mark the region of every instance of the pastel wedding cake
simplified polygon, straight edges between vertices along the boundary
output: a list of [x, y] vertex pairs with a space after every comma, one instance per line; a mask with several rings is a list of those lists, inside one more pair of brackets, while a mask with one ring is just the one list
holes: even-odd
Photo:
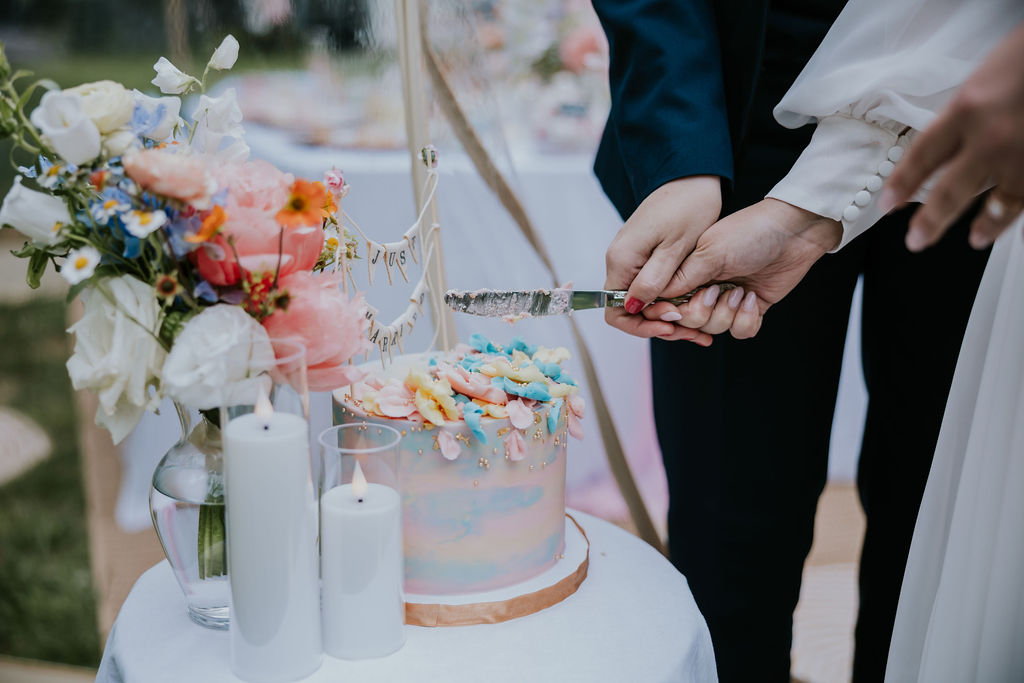
[[565, 549], [565, 489], [567, 436], [581, 437], [582, 398], [574, 381], [562, 371], [561, 363], [570, 356], [565, 348], [532, 347], [518, 338], [503, 348], [478, 335], [473, 336], [468, 344], [446, 353], [411, 354], [397, 357], [382, 371], [380, 367], [362, 382], [334, 392], [336, 424], [385, 421], [401, 432], [399, 471], [402, 500], [406, 592], [438, 596], [486, 592], [528, 581], [555, 565]]

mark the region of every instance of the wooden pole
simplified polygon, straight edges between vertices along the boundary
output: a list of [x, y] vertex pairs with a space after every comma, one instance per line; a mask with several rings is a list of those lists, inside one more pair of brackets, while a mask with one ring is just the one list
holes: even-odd
[[[424, 191], [428, 170], [420, 157], [420, 151], [430, 143], [423, 72], [423, 50], [420, 25], [421, 18], [419, 0], [394, 0], [397, 26], [398, 59], [402, 76], [405, 123], [409, 151], [412, 162], [412, 180], [417, 216], [427, 200]], [[432, 257], [424, 265], [429, 292], [428, 297], [440, 349], [449, 350], [453, 348], [457, 340], [452, 312], [444, 302], [443, 295], [447, 288], [442, 243], [439, 231], [433, 229], [425, 236], [427, 251], [432, 251]], [[431, 226], [440, 224], [435, 192], [425, 215]]]

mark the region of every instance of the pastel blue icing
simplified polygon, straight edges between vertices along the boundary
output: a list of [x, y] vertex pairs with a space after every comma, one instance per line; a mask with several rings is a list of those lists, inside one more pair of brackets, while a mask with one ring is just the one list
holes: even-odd
[[522, 351], [522, 352], [531, 357], [536, 353], [538, 347], [529, 345], [520, 337], [515, 337], [510, 342], [508, 346], [509, 349]]
[[437, 361], [436, 358], [432, 357], [429, 360], [428, 365], [432, 367], [437, 365]]
[[464, 403], [471, 402], [471, 400], [468, 396], [458, 393], [454, 393], [454, 400], [458, 403]]
[[479, 333], [475, 333], [469, 337], [469, 346], [473, 349], [482, 353], [497, 353], [501, 350], [483, 335]]
[[568, 384], [573, 386], [577, 386], [576, 382], [569, 376], [563, 372], [563, 373], [559, 375], [558, 382], [564, 384]]
[[547, 363], [540, 361], [535, 361], [534, 363], [543, 374], [553, 380], [558, 381], [562, 371], [561, 366], [557, 363]]
[[483, 411], [476, 403], [469, 402], [464, 404], [463, 409], [463, 416], [464, 420], [473, 433], [480, 441], [483, 445], [487, 443], [487, 437], [481, 426], [480, 422]]
[[546, 384], [539, 382], [532, 382], [525, 384], [520, 384], [508, 378], [500, 378], [504, 380], [503, 387], [506, 393], [540, 401], [551, 401], [551, 396]]
[[483, 358], [476, 357], [464, 357], [460, 363], [463, 368], [469, 371], [476, 371], [484, 362]]
[[557, 398], [553, 400], [547, 415], [547, 422], [548, 428], [551, 433], [555, 433], [560, 416], [561, 407], [564, 402], [562, 398]]

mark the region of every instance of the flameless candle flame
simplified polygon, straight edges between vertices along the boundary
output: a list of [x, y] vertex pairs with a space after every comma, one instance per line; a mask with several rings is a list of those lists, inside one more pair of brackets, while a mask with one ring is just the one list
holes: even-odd
[[358, 502], [362, 502], [368, 488], [367, 481], [357, 459], [352, 481], [352, 493]]
[[261, 383], [259, 389], [259, 395], [255, 407], [254, 412], [258, 419], [264, 430], [268, 430], [270, 422], [274, 412], [273, 407], [264, 387]]

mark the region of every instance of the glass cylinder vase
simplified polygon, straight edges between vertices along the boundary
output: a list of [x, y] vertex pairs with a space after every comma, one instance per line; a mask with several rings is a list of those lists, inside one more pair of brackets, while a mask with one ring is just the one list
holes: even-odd
[[186, 599], [188, 615], [196, 624], [215, 629], [227, 629], [229, 621], [227, 564], [225, 542], [225, 516], [222, 448], [220, 428], [212, 421], [201, 415], [193, 429], [190, 411], [185, 405], [175, 401], [175, 407], [181, 426], [181, 436], [159, 462], [154, 472], [150, 494], [150, 510], [156, 533]]
[[232, 404], [222, 407], [228, 569], [230, 569], [231, 667], [236, 676], [249, 682], [266, 683], [290, 681], [307, 676], [319, 667], [322, 657], [320, 608], [317, 498], [314, 489], [309, 433], [309, 397], [304, 346], [293, 340], [273, 340], [276, 362], [254, 380], [251, 395], [234, 392]]
[[321, 457], [320, 491], [322, 606], [324, 649], [331, 656], [348, 659], [382, 657], [398, 650], [405, 642], [405, 606], [403, 594], [404, 571], [401, 522], [401, 499], [398, 473], [400, 433], [388, 425], [365, 422], [332, 427], [322, 432], [319, 438]]

